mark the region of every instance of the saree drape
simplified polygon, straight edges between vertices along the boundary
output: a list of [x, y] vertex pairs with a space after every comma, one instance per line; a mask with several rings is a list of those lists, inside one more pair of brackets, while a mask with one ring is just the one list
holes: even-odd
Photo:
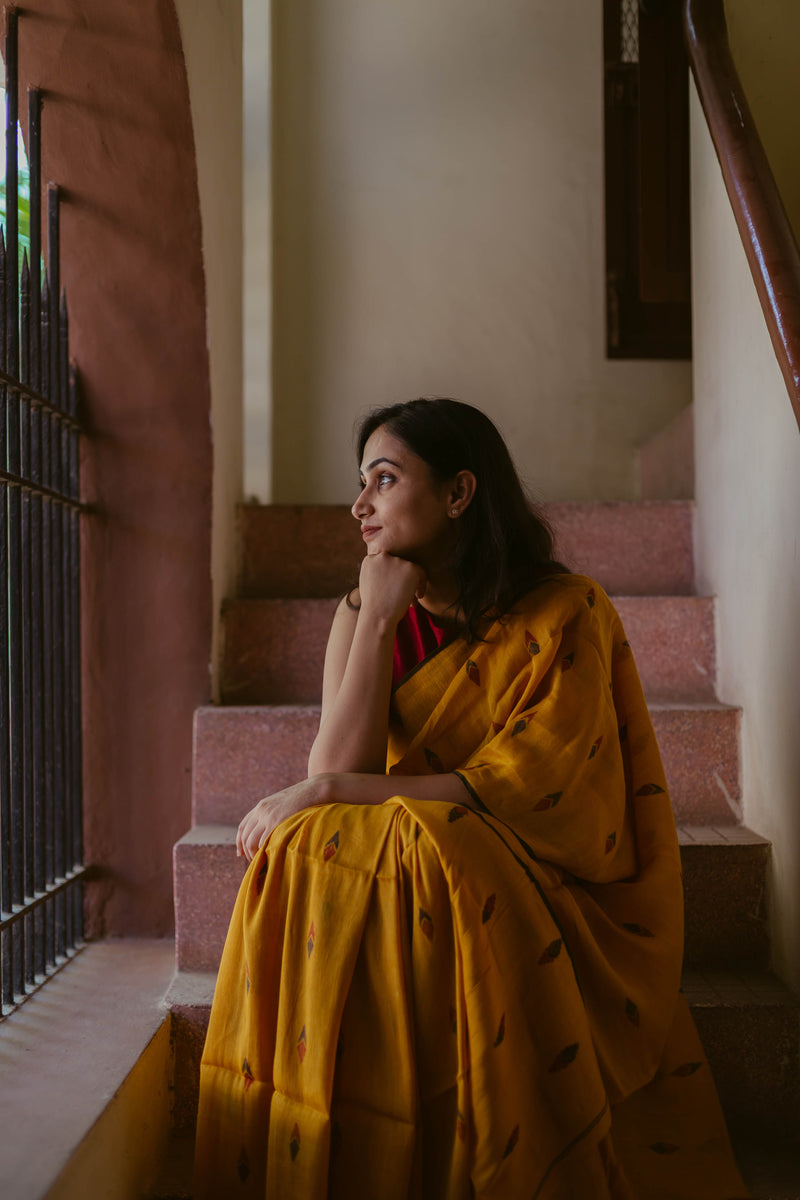
[[[558, 576], [542, 584], [472, 646], [460, 638], [433, 653], [393, 693], [388, 769], [397, 779], [398, 796], [381, 806], [330, 805], [305, 811], [278, 827], [254, 859], [241, 886], [222, 961], [201, 1070], [195, 1197], [349, 1197], [508, 1200], [734, 1199], [747, 1194], [736, 1170], [707, 1064], [680, 991], [682, 904], [679, 852], [667, 785], [631, 651], [618, 616], [599, 585], [582, 576]], [[465, 786], [465, 804], [421, 803], [403, 792], [403, 776], [456, 771]]]

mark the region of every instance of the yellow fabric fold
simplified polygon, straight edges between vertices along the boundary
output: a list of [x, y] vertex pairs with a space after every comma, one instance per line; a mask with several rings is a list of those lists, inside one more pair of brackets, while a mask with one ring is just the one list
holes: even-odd
[[[581, 576], [558, 576], [537, 588], [478, 643], [452, 642], [409, 675], [393, 695], [388, 771], [397, 778], [398, 796], [380, 807], [331, 805], [307, 811], [278, 827], [250, 866], [238, 897], [222, 962], [202, 1065], [195, 1197], [428, 1197], [445, 1200], [693, 1198], [727, 1200], [747, 1196], [732, 1159], [708, 1067], [679, 989], [682, 943], [680, 860], [668, 791], [632, 655], [615, 609], [598, 585]], [[470, 804], [423, 803], [403, 792], [403, 776], [456, 770]]]

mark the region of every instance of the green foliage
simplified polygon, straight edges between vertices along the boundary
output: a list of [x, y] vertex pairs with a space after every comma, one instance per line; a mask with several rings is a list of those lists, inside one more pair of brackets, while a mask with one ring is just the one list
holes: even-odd
[[[30, 258], [30, 200], [29, 169], [23, 140], [18, 129], [18, 225], [19, 235], [18, 239], [20, 271], [24, 249]], [[0, 224], [6, 229], [6, 211], [5, 150], [5, 140], [0, 137]], [[0, 88], [0, 103], [6, 94]]]

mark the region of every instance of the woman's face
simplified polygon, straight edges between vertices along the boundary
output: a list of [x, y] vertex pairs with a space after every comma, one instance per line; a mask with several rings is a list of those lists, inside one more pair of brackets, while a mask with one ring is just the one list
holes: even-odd
[[451, 490], [447, 483], [440, 485], [434, 481], [427, 464], [381, 425], [369, 438], [365, 446], [360, 471], [362, 489], [351, 511], [360, 524], [368, 553], [386, 552], [415, 562], [424, 567], [441, 566], [453, 544], [456, 523], [450, 514]]

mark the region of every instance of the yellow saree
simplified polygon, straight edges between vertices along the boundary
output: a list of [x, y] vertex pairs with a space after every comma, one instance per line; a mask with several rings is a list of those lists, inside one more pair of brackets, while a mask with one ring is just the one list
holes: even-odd
[[[394, 693], [388, 764], [399, 795], [379, 807], [331, 805], [309, 810], [279, 826], [253, 861], [240, 890], [223, 957], [201, 1070], [195, 1197], [348, 1197], [507, 1200], [729, 1199], [747, 1196], [733, 1162], [709, 1071], [679, 988], [682, 948], [682, 901], [679, 852], [664, 775], [630, 648], [616, 612], [599, 586], [583, 576], [558, 576], [538, 587], [479, 643], [451, 642], [409, 674]], [[457, 771], [475, 807], [420, 802], [403, 794], [403, 775]]]

